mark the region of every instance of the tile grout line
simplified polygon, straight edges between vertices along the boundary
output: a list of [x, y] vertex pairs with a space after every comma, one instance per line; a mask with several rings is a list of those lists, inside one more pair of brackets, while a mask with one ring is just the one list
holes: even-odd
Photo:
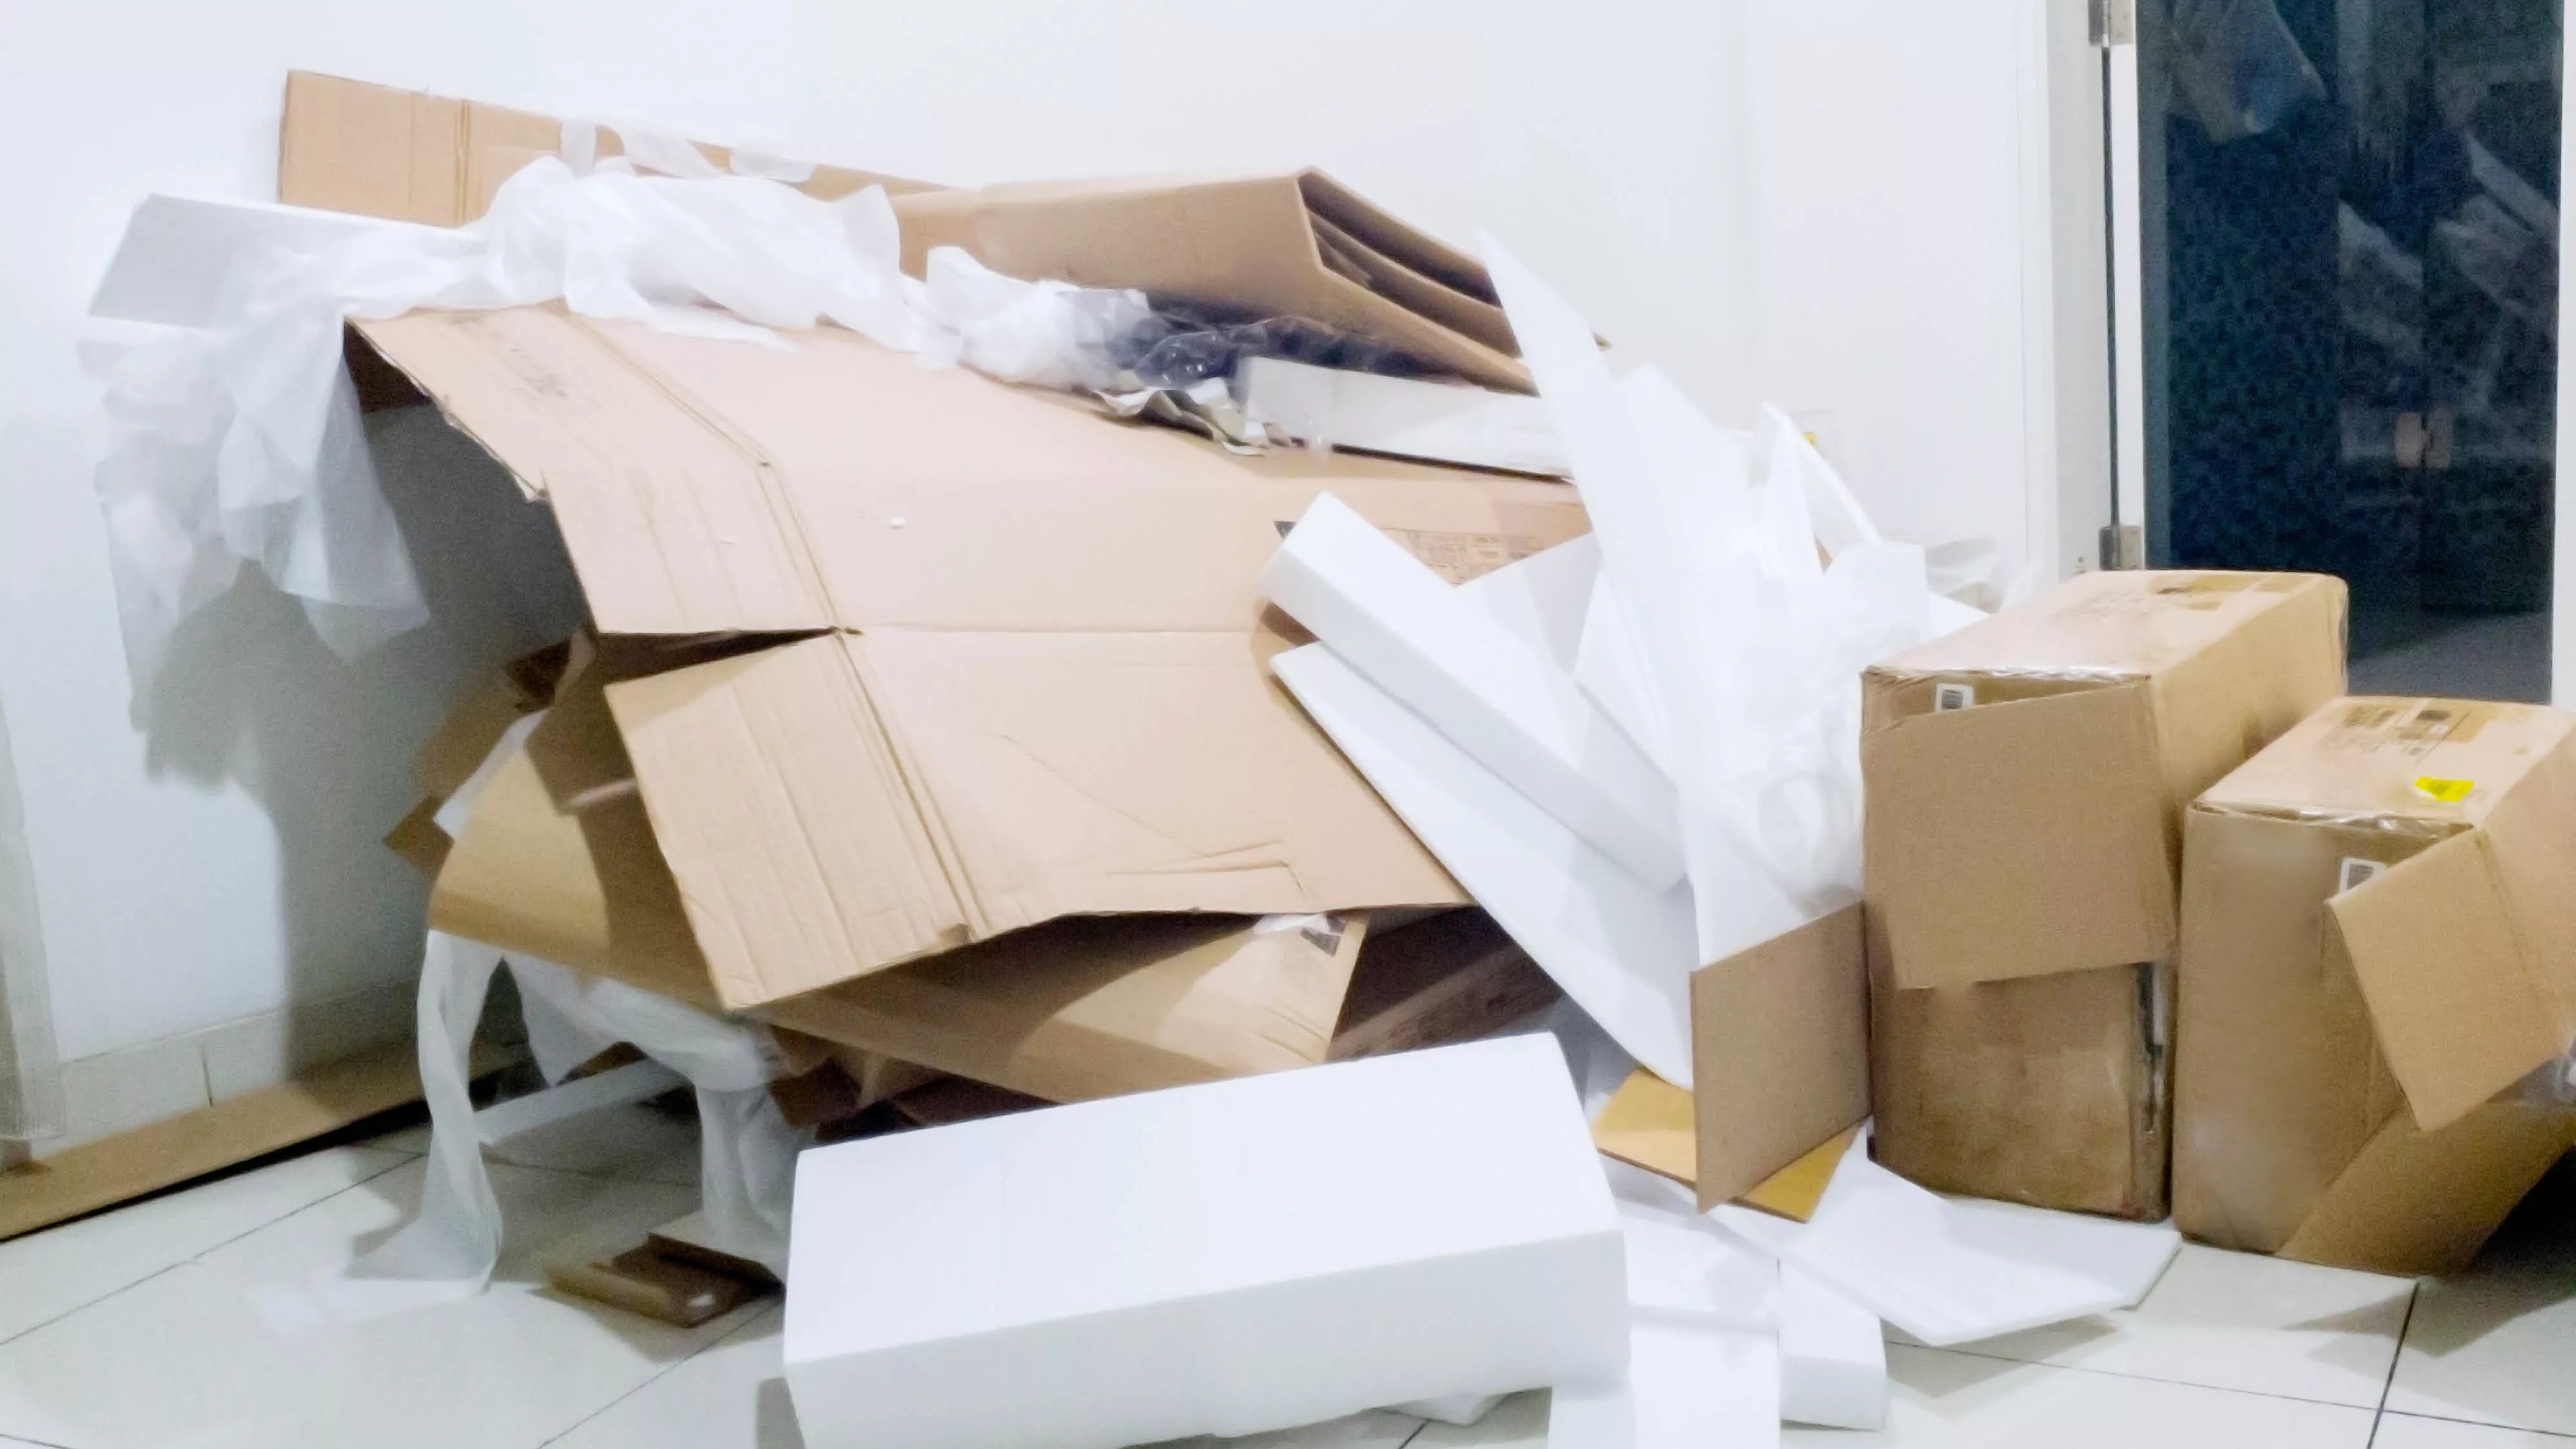
[[2188, 1380], [2082, 1365], [2013, 1358], [1962, 1347], [1938, 1348], [1927, 1345], [1890, 1345], [1917, 1348], [1923, 1351], [1975, 1358], [1979, 1360], [2027, 1367], [2055, 1369], [2137, 1381], [2330, 1407], [2372, 1412], [2372, 1405], [2211, 1384]]
[[4, 1347], [178, 1270], [232, 1244], [320, 1206], [412, 1164], [413, 1159], [387, 1165], [345, 1186], [189, 1254], [180, 1260], [108, 1291], [7, 1337], [0, 1337], [0, 1347]]
[[2379, 1430], [2388, 1412], [2387, 1405], [2393, 1391], [2394, 1378], [2402, 1361], [2404, 1347], [2422, 1290], [2422, 1279], [2417, 1279], [2410, 1287], [2397, 1341], [2383, 1385], [2378, 1405], [2374, 1413], [2370, 1434], [2363, 1449], [2374, 1449]]
[[2383, 1416], [2393, 1414], [2397, 1417], [2496, 1430], [2507, 1433], [2576, 1441], [2576, 1434], [2553, 1430], [2532, 1428], [2524, 1426], [2413, 1411], [2383, 1410]]
[[765, 1304], [742, 1322], [669, 1363], [631, 1388], [558, 1432], [539, 1442], [535, 1449], [546, 1449], [562, 1440], [696, 1358], [729, 1342], [763, 1321], [780, 1308]]

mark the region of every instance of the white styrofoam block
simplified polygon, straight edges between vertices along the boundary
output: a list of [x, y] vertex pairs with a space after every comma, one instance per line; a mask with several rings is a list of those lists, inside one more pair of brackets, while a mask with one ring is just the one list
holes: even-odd
[[1698, 963], [1691, 891], [1687, 884], [1653, 890], [1452, 742], [1436, 728], [1319, 643], [1276, 655], [1271, 666], [1302, 706], [1422, 842], [1551, 978], [1631, 1056], [1669, 1081], [1688, 1087], [1692, 1066], [1688, 979]]
[[1781, 1366], [1781, 1416], [1785, 1422], [1873, 1431], [1884, 1426], [1889, 1393], [1884, 1333], [1878, 1318], [1830, 1289], [1793, 1264], [1780, 1268], [1778, 1311]]
[[1395, 1412], [1418, 1418], [1459, 1426], [1472, 1426], [1482, 1420], [1506, 1396], [1501, 1394], [1454, 1395], [1431, 1399], [1415, 1400], [1389, 1407]]
[[1617, 593], [1606, 576], [1597, 574], [1579, 639], [1573, 672], [1579, 686], [1669, 772], [1673, 773], [1671, 728], [1639, 644], [1626, 621]]
[[1454, 588], [1458, 597], [1477, 606], [1495, 622], [1524, 640], [1562, 671], [1572, 673], [1579, 660], [1581, 643], [1599, 576], [1598, 542], [1588, 533], [1486, 573]]
[[2170, 1225], [2132, 1223], [1990, 1202], [1944, 1199], [1881, 1168], [1867, 1157], [1867, 1135], [1861, 1135], [1838, 1167], [1812, 1219], [1783, 1243], [1781, 1259], [1927, 1346], [1944, 1347], [2132, 1305], [2145, 1295], [2178, 1251], [2179, 1237]]
[[245, 260], [266, 254], [318, 253], [368, 231], [422, 231], [414, 224], [264, 202], [222, 201], [153, 194], [138, 203], [91, 301], [91, 316], [193, 328], [212, 325], [221, 295], [236, 267]]
[[1753, 1446], [1778, 1443], [1781, 1413], [1781, 1367], [1776, 1337], [1776, 1273], [1770, 1260], [1730, 1240], [1692, 1212], [1688, 1190], [1623, 1163], [1604, 1162], [1616, 1196], [1628, 1253], [1631, 1357], [1620, 1381], [1559, 1387], [1552, 1399], [1548, 1449], [1682, 1449], [1686, 1446]]
[[1263, 571], [1264, 593], [1352, 665], [1648, 886], [1666, 887], [1682, 879], [1683, 865], [1672, 784], [1620, 726], [1594, 704], [1564, 671], [1335, 496], [1320, 494]]
[[1456, 384], [1319, 367], [1277, 358], [1247, 358], [1237, 380], [1247, 416], [1295, 441], [1473, 466], [1553, 474], [1567, 471], [1565, 453], [1548, 409], [1538, 398]]
[[782, 1351], [805, 1442], [817, 1449], [1104, 1449], [1202, 1434], [1237, 1436], [1329, 1420], [1381, 1405], [1453, 1395], [1498, 1393], [1616, 1374], [1626, 1348], [1622, 1238], [1563, 1059], [1551, 1037], [1525, 1035], [1080, 1104], [814, 1149], [799, 1160]]

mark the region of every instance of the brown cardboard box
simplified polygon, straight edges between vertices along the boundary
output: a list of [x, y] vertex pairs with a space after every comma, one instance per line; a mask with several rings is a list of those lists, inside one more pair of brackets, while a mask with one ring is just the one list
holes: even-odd
[[2521, 1196], [2576, 1138], [2576, 1113], [2522, 1100], [2514, 1085], [2576, 1037], [2576, 715], [2534, 706], [2420, 699], [2343, 699], [2330, 704], [2204, 794], [2188, 812], [2177, 1050], [2176, 1222], [2188, 1234], [2226, 1246], [2393, 1273], [2436, 1273], [2463, 1266]]
[[1128, 288], [1236, 316], [1295, 316], [1393, 345], [1428, 365], [1484, 385], [1528, 392], [1532, 387], [1487, 272], [1480, 262], [1381, 211], [1319, 171], [1289, 173], [1037, 182], [903, 196], [896, 200], [906, 270], [919, 276], [933, 247], [957, 245], [997, 271], [1027, 279], [1056, 278], [1090, 286]]
[[2114, 571], [2079, 575], [2032, 601], [1870, 668], [1865, 678], [1864, 731], [1866, 898], [1888, 941], [1893, 982], [1911, 990], [2169, 960], [2175, 940], [2181, 811], [2196, 795], [2342, 688], [2345, 591], [2340, 581], [2317, 575]]
[[[502, 182], [534, 158], [560, 154], [563, 128], [557, 119], [492, 105], [454, 100], [308, 72], [293, 72], [288, 77], [281, 140], [279, 199], [287, 203], [446, 226], [460, 225], [482, 216]], [[829, 200], [877, 184], [893, 194], [939, 189], [927, 183], [820, 165], [800, 189]], [[602, 157], [623, 154], [614, 130], [600, 132], [596, 153]], [[727, 148], [701, 144], [699, 148], [716, 167], [731, 166]]]

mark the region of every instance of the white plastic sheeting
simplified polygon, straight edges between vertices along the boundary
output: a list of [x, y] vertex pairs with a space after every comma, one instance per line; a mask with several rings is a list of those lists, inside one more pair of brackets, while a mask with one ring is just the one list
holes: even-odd
[[[417, 308], [502, 308], [558, 301], [580, 315], [635, 321], [669, 331], [787, 347], [779, 332], [834, 323], [937, 365], [963, 363], [1008, 379], [1064, 386], [1105, 382], [1104, 342], [1146, 316], [1142, 296], [1002, 278], [953, 248], [934, 254], [928, 283], [901, 274], [896, 216], [880, 188], [825, 203], [767, 176], [794, 172], [793, 164], [750, 158], [762, 175], [721, 175], [687, 144], [629, 132], [626, 155], [589, 167], [595, 132], [567, 127], [567, 160], [540, 157], [503, 184], [484, 218], [454, 230], [338, 218], [292, 208], [146, 201], [98, 299], [99, 315], [172, 324], [176, 330], [119, 351], [107, 367], [105, 402], [118, 436], [97, 472], [135, 682], [148, 683], [177, 624], [228, 589], [246, 563], [298, 598], [324, 641], [352, 656], [426, 620], [418, 581], [369, 459], [354, 390], [342, 367], [343, 319], [391, 317]], [[681, 174], [641, 176], [638, 162]]]

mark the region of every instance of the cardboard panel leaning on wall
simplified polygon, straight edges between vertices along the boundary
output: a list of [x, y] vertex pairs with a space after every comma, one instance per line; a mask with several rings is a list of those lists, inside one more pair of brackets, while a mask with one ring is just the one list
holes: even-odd
[[[560, 154], [563, 124], [554, 118], [494, 105], [445, 98], [303, 71], [288, 75], [280, 152], [277, 199], [290, 204], [446, 226], [461, 225], [481, 217], [501, 184], [532, 159]], [[927, 183], [818, 164], [799, 188], [829, 200], [874, 184], [896, 194], [939, 189]], [[730, 168], [733, 155], [726, 147], [697, 143], [699, 151], [718, 169]], [[602, 129], [596, 151], [601, 157], [623, 154], [622, 143], [613, 130]]]

